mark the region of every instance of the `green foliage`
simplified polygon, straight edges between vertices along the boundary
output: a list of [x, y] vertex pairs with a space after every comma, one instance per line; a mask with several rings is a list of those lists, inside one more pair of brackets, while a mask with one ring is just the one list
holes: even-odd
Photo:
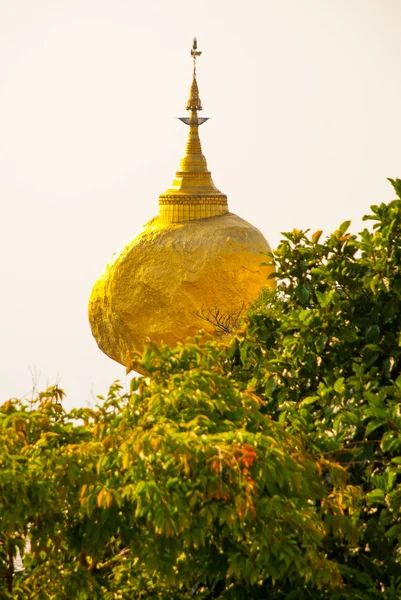
[[[11, 399], [0, 407], [0, 599], [55, 600], [127, 600], [133, 598], [251, 600], [361, 600], [379, 597], [392, 600], [401, 598], [401, 411], [401, 199], [372, 208], [373, 229], [357, 236], [347, 233], [349, 221], [327, 238], [294, 229], [271, 256], [276, 264], [276, 291], [265, 290], [250, 310], [244, 330], [228, 344], [200, 338], [174, 348], [148, 348], [140, 361], [148, 376], [133, 380], [131, 392], [126, 394], [116, 382], [96, 408], [63, 411], [63, 392], [55, 386], [30, 403]], [[23, 556], [24, 569], [16, 570], [18, 554]], [[400, 196], [401, 180], [391, 182]]]
[[[240, 390], [233, 379], [227, 378], [220, 348], [212, 343], [149, 350], [143, 358], [151, 377], [134, 380], [132, 394], [121, 394], [118, 383], [111, 388], [108, 398], [96, 410], [82, 409], [65, 414], [55, 395], [61, 391], [50, 389], [35, 406], [10, 401], [1, 407], [0, 428], [3, 447], [0, 481], [2, 547], [23, 552], [27, 538], [32, 546], [24, 552], [25, 570], [13, 576], [13, 597], [46, 599], [159, 597], [166, 598], [238, 597], [235, 590], [245, 593], [265, 580], [279, 581], [285, 578], [297, 585], [332, 586], [340, 581], [339, 569], [322, 551], [322, 539], [327, 533], [326, 519], [338, 522], [337, 536], [351, 540], [356, 537], [355, 517], [343, 515], [345, 510], [353, 511], [358, 491], [347, 485], [345, 471], [331, 460], [317, 459], [307, 452], [300, 437], [287, 434], [284, 427], [261, 412], [261, 400], [250, 390]], [[336, 478], [335, 485], [328, 487], [322, 482], [322, 471]], [[3, 555], [2, 567], [5, 574], [10, 567], [9, 555]], [[11, 590], [10, 582], [4, 576], [5, 588]]]
[[[375, 221], [372, 231], [365, 230], [358, 236], [348, 234], [349, 221], [344, 223], [323, 242], [319, 231], [309, 237], [306, 232], [296, 230], [285, 235], [285, 239], [272, 255], [276, 265], [277, 288], [261, 307], [249, 315], [248, 326], [241, 339], [235, 341], [232, 348], [231, 370], [236, 380], [242, 381], [244, 389], [250, 385], [264, 402], [264, 412], [283, 425], [288, 433], [299, 435], [314, 455], [330, 457], [347, 469], [350, 482], [362, 491], [359, 511], [360, 533], [358, 542], [352, 545], [336, 542], [330, 534], [325, 541], [327, 556], [338, 564], [343, 577], [343, 590], [328, 594], [328, 598], [401, 598], [400, 536], [401, 532], [401, 413], [401, 200], [397, 199], [386, 205], [372, 206], [372, 213], [364, 219]], [[401, 180], [391, 181], [400, 199]], [[322, 598], [321, 594], [309, 590], [307, 598]]]

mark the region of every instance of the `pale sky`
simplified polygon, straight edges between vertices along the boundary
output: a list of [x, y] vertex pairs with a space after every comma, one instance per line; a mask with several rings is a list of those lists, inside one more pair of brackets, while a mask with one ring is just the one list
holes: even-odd
[[87, 305], [92, 285], [115, 250], [128, 241], [158, 210], [158, 196], [171, 184], [185, 146], [187, 128], [175, 118], [183, 115], [191, 79], [190, 49], [194, 35], [203, 53], [198, 65], [198, 79], [204, 114], [212, 119], [200, 129], [204, 152], [216, 186], [228, 196], [230, 210], [259, 227], [274, 248], [282, 231], [304, 228], [332, 230], [345, 219], [352, 219], [354, 232], [360, 229], [362, 216], [371, 204], [390, 200], [395, 196], [385, 177], [401, 177], [401, 0], [163, 0], [0, 0], [0, 196], [1, 200], [0, 401], [31, 392], [33, 375], [41, 389], [56, 382], [67, 391], [67, 406], [85, 406], [97, 393], [105, 394], [114, 378], [125, 380], [125, 369], [101, 353], [92, 337], [87, 318]]

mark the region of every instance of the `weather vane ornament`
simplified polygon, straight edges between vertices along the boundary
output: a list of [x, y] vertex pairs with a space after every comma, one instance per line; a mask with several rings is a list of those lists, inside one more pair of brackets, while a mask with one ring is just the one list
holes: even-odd
[[127, 366], [137, 354], [142, 352], [149, 341], [158, 345], [165, 343], [172, 347], [203, 329], [212, 334], [216, 331], [208, 320], [202, 319], [201, 315], [215, 313], [225, 317], [242, 311], [258, 294], [262, 287], [274, 285], [273, 280], [266, 280], [273, 267], [267, 265], [263, 254], [271, 249], [260, 231], [244, 220], [229, 212], [227, 198], [214, 184], [203, 153], [199, 136], [199, 126], [208, 119], [199, 119], [198, 112], [202, 109], [196, 75], [196, 59], [201, 55], [194, 37], [191, 53], [194, 61], [193, 76], [186, 108], [191, 116], [180, 119], [189, 126], [186, 148], [172, 184], [159, 198], [159, 214], [145, 225], [143, 230], [114, 255], [94, 286], [89, 303], [89, 318], [93, 334], [101, 350], [111, 358]]
[[191, 51], [191, 55], [193, 58], [194, 67], [193, 70], [193, 75], [196, 76], [196, 59], [201, 56], [202, 52], [197, 50], [197, 37], [193, 38], [193, 43]]
[[192, 84], [190, 90], [190, 96], [186, 105], [186, 110], [190, 111], [190, 117], [178, 117], [182, 122], [190, 126], [199, 126], [206, 122], [210, 118], [206, 117], [199, 117], [197, 112], [203, 110], [202, 104], [200, 99], [196, 76], [196, 59], [203, 53], [197, 50], [197, 41], [194, 37], [191, 52], [194, 63]]

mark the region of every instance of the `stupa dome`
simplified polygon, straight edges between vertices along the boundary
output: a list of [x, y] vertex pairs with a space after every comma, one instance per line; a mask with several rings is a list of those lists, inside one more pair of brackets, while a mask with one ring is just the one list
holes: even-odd
[[196, 60], [200, 54], [195, 39], [191, 53], [194, 59], [194, 71], [187, 108], [191, 116], [180, 119], [190, 127], [185, 153], [171, 187], [159, 197], [159, 215], [147, 223], [141, 232], [113, 256], [93, 288], [89, 303], [89, 318], [93, 334], [101, 350], [113, 359], [125, 365], [129, 363], [135, 351], [141, 352], [148, 342], [173, 346], [202, 329], [214, 334], [216, 317], [225, 319], [227, 315], [239, 315], [266, 285], [274, 285], [273, 281], [266, 279], [273, 268], [262, 264], [270, 247], [260, 231], [249, 223], [228, 211], [227, 196], [219, 191], [213, 183], [200, 143], [199, 126], [208, 119], [199, 118], [198, 113], [202, 109], [196, 76]]

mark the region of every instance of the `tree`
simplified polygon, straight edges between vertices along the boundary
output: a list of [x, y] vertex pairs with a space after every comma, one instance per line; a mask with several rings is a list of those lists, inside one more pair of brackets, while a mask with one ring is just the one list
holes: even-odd
[[[301, 436], [313, 454], [333, 458], [347, 469], [350, 482], [361, 490], [359, 541], [352, 545], [335, 542], [329, 534], [325, 541], [326, 555], [339, 565], [344, 587], [327, 598], [401, 598], [400, 540], [401, 536], [401, 491], [401, 421], [400, 416], [401, 380], [401, 180], [390, 180], [399, 198], [392, 202], [371, 207], [372, 213], [364, 218], [375, 221], [372, 232], [366, 229], [358, 236], [347, 234], [348, 221], [322, 243], [320, 230], [308, 238], [307, 232], [295, 230], [287, 235], [273, 256], [276, 266], [277, 290], [264, 299], [264, 306], [250, 314], [247, 328], [241, 339], [236, 340], [230, 367], [234, 377], [248, 387], [252, 385], [264, 404], [263, 411], [285, 427], [286, 431]], [[310, 590], [302, 598], [322, 598], [321, 593]]]
[[[312, 582], [319, 589], [339, 583], [339, 568], [326, 557], [322, 547], [326, 518], [338, 517], [347, 538], [356, 538], [354, 518], [342, 513], [355, 503], [354, 490], [346, 484], [345, 470], [328, 459], [317, 460], [306, 451], [300, 437], [287, 434], [282, 426], [261, 413], [259, 398], [250, 390], [239, 390], [234, 380], [226, 377], [220, 347], [211, 343], [148, 350], [142, 359], [151, 377], [134, 380], [132, 395], [121, 394], [118, 384], [112, 387], [107, 399], [96, 410], [82, 409], [67, 415], [54, 399], [55, 390], [51, 388], [34, 408], [11, 401], [2, 406], [1, 421], [3, 447], [0, 486], [2, 513], [0, 537], [12, 556], [25, 547], [15, 541], [30, 539], [31, 549], [25, 555], [25, 571], [5, 580], [5, 589], [16, 598], [126, 598], [139, 597], [180, 598], [245, 597], [266, 578], [278, 581], [287, 576], [296, 585]], [[323, 470], [337, 481], [329, 490], [320, 477]], [[4, 572], [13, 570], [12, 560], [4, 557]]]
[[[200, 599], [350, 600], [375, 598], [396, 599], [401, 595], [400, 539], [401, 391], [401, 180], [392, 181], [400, 199], [375, 207], [367, 218], [376, 220], [373, 231], [364, 230], [359, 236], [347, 234], [347, 222], [321, 243], [320, 231], [308, 238], [307, 232], [292, 231], [269, 258], [276, 266], [277, 289], [263, 294], [250, 311], [244, 328], [231, 341], [196, 339], [174, 349], [149, 347], [139, 359], [146, 376], [133, 380], [131, 394], [124, 394], [116, 383], [95, 409], [62, 410], [62, 391], [52, 387], [33, 403], [9, 401], [0, 408], [0, 597], [39, 600], [158, 598], [179, 600]], [[24, 571], [15, 571], [17, 549], [24, 554]]]

